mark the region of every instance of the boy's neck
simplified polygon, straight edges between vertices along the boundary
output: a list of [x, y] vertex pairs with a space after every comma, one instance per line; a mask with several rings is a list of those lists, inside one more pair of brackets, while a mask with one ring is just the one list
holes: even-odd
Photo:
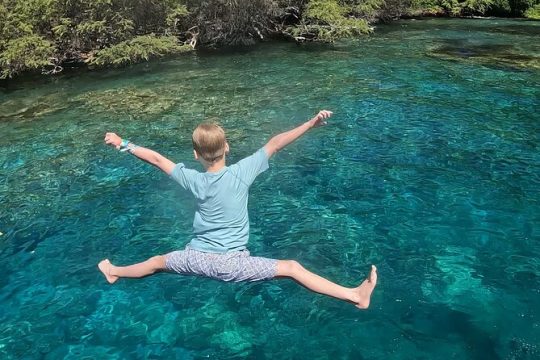
[[220, 171], [226, 164], [225, 157], [223, 157], [223, 158], [211, 164], [205, 161], [204, 160], [203, 165], [207, 172], [213, 173], [216, 172]]

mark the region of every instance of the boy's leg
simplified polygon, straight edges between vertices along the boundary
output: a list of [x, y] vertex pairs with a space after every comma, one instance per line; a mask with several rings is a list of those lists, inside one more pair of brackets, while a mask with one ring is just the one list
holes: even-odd
[[315, 292], [319, 293], [339, 299], [352, 302], [359, 308], [363, 309], [368, 308], [370, 301], [371, 295], [377, 283], [377, 269], [373, 264], [369, 275], [357, 288], [347, 288], [332, 282], [322, 277], [307, 270], [295, 260], [278, 260], [276, 277], [288, 277], [292, 278], [307, 288]]
[[150, 258], [143, 262], [127, 266], [116, 266], [110, 263], [109, 259], [102, 260], [97, 266], [104, 275], [109, 283], [113, 283], [122, 277], [135, 278], [139, 278], [147, 276], [166, 269], [166, 261], [165, 256], [160, 255]]

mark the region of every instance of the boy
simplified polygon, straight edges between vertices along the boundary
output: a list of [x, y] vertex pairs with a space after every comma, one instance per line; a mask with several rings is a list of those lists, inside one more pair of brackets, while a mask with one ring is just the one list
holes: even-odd
[[205, 276], [225, 281], [253, 281], [284, 277], [291, 278], [312, 291], [343, 300], [351, 302], [361, 309], [368, 308], [371, 296], [377, 281], [377, 268], [372, 265], [368, 278], [355, 288], [345, 288], [307, 270], [294, 260], [278, 260], [251, 256], [246, 248], [249, 232], [249, 222], [247, 208], [249, 187], [258, 175], [268, 168], [268, 160], [277, 152], [300, 137], [310, 129], [324, 125], [333, 112], [322, 110], [315, 117], [296, 128], [273, 137], [265, 146], [252, 155], [229, 167], [225, 165], [225, 158], [229, 148], [223, 129], [216, 124], [201, 124], [194, 130], [192, 138], [195, 159], [199, 161], [207, 172], [202, 173], [186, 168], [183, 163], [176, 164], [152, 150], [132, 144], [113, 133], [106, 133], [105, 143], [114, 146], [121, 151], [127, 151], [138, 158], [155, 166], [170, 176], [185, 189], [191, 191], [198, 203], [193, 223], [194, 237], [184, 250], [156, 256], [137, 264], [126, 266], [114, 266], [107, 258], [97, 265], [108, 282], [113, 283], [122, 277], [139, 278], [163, 271]]

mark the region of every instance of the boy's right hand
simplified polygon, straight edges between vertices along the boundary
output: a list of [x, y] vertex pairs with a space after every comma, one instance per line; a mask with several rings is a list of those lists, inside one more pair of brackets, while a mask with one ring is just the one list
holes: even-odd
[[320, 110], [319, 113], [310, 120], [312, 128], [313, 127], [317, 127], [327, 125], [327, 123], [326, 119], [332, 116], [333, 112], [332, 111], [324, 110]]
[[122, 141], [122, 140], [117, 134], [113, 133], [106, 133], [105, 136], [105, 143], [108, 145], [114, 146], [116, 149], [120, 149], [120, 148]]

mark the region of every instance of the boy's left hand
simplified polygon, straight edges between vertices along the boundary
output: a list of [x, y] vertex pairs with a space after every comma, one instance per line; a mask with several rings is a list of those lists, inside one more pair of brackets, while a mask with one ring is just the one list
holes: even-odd
[[119, 149], [122, 142], [122, 140], [117, 134], [113, 133], [106, 133], [105, 136], [105, 142], [107, 145], [111, 145], [115, 147], [117, 149]]
[[332, 116], [333, 112], [331, 111], [325, 110], [321, 110], [317, 115], [310, 120], [312, 127], [317, 127], [327, 125], [327, 123], [326, 119]]

